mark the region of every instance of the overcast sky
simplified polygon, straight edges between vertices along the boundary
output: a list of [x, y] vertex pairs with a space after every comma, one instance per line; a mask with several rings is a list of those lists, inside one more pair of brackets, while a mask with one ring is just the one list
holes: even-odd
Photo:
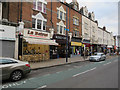
[[[118, 35], [118, 1], [120, 0], [76, 0], [79, 2], [80, 8], [83, 6], [87, 6], [89, 12], [92, 12], [93, 11], [95, 15], [95, 19], [99, 21], [98, 22], [99, 27], [107, 26], [106, 27], [107, 31], [112, 32], [113, 32], [113, 35]], [[73, 0], [66, 0], [68, 3], [72, 1]]]

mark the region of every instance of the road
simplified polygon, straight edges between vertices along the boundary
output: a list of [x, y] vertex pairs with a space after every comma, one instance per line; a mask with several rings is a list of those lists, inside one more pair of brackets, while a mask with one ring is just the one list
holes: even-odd
[[30, 74], [25, 77], [21, 81], [15, 82], [4, 81], [2, 85], [2, 88], [32, 88], [34, 90], [39, 90], [41, 88], [118, 88], [118, 58], [113, 58], [108, 60], [99, 62], [91, 62], [87, 61], [83, 62], [68, 64], [69, 65], [56, 66], [54, 67], [41, 69], [32, 71]]

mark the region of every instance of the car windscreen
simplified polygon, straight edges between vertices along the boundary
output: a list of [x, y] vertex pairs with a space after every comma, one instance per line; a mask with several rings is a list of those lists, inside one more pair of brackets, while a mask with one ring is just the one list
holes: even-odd
[[9, 64], [13, 63], [17, 63], [19, 62], [8, 59], [0, 59], [0, 64]]
[[95, 55], [97, 56], [101, 56], [101, 54], [96, 53]]

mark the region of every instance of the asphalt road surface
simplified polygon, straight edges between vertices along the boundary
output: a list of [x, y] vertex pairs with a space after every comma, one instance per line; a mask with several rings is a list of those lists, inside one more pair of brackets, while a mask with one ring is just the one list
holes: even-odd
[[116, 57], [105, 61], [97, 62], [91, 62], [87, 61], [83, 62], [68, 64], [69, 65], [56, 66], [54, 67], [41, 69], [32, 71], [30, 74], [25, 77], [20, 81], [16, 82], [11, 82], [7, 80], [5, 81], [3, 81], [2, 88], [33, 88], [33, 90], [39, 90], [41, 88], [118, 88], [118, 57], [116, 58]]

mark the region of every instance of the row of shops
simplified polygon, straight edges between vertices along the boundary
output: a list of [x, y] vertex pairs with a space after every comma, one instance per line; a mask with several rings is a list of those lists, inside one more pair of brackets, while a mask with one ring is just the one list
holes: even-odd
[[[10, 26], [8, 31], [8, 27], [4, 26], [7, 27], [0, 30], [3, 30], [2, 33], [4, 32], [7, 35], [4, 35], [5, 37], [1, 37], [2, 43], [3, 44], [5, 45], [2, 45], [2, 49], [5, 49], [3, 50], [2, 51], [4, 57], [10, 57], [15, 58], [13, 57], [20, 59], [20, 60], [31, 61], [38, 61], [54, 59], [61, 58], [65, 58], [66, 56], [66, 36], [64, 35], [57, 34], [53, 34], [52, 38], [50, 38], [50, 34], [49, 32], [45, 32], [28, 29], [24, 29], [21, 33], [21, 35], [20, 33], [16, 39], [15, 34], [15, 28], [12, 27], [11, 29]], [[92, 44], [91, 45], [90, 40], [82, 40], [82, 38], [76, 37], [72, 37], [68, 36], [68, 57], [80, 56], [87, 55], [91, 55], [95, 53], [93, 52], [104, 52], [105, 54], [109, 52], [111, 53], [116, 51], [114, 50], [117, 49], [113, 46], [102, 45]], [[13, 30], [13, 32], [9, 31], [12, 30]], [[17, 57], [16, 56], [16, 54], [18, 54]], [[9, 32], [9, 36], [8, 34]], [[4, 40], [2, 39], [4, 38]], [[12, 37], [13, 36], [15, 37]]]
[[[65, 58], [66, 56], [66, 36], [64, 35], [56, 34], [55, 33], [51, 39], [50, 37], [50, 33], [37, 31], [26, 29], [22, 32], [23, 34], [24, 35], [19, 35], [19, 39], [17, 40], [19, 40], [18, 53], [18, 57], [20, 60], [33, 61], [38, 61], [54, 59], [61, 58]], [[70, 40], [70, 36], [68, 36], [68, 57], [80, 56], [87, 55], [91, 55], [95, 53], [93, 52], [105, 52], [105, 54], [107, 53], [107, 49], [108, 49], [106, 45], [102, 45], [92, 44], [91, 45], [90, 40], [83, 40], [82, 42], [82, 38], [74, 37], [73, 36]]]

